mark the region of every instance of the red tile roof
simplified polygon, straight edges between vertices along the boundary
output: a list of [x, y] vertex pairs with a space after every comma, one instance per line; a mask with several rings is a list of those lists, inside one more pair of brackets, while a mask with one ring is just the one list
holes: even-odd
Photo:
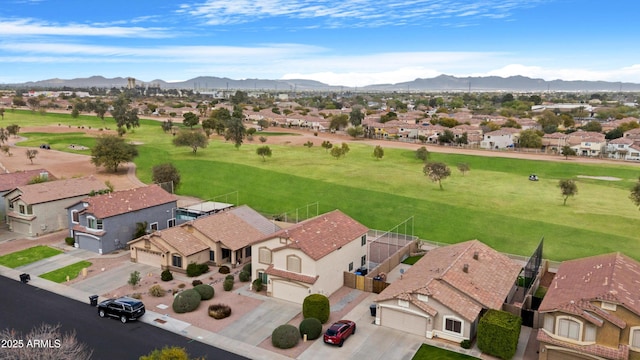
[[86, 198], [80, 201], [89, 204], [84, 210], [85, 213], [91, 214], [101, 219], [144, 209], [160, 205], [177, 201], [177, 197], [164, 190], [158, 185], [153, 185], [105, 194]]
[[18, 171], [11, 173], [0, 174], [0, 192], [8, 191], [20, 186], [26, 185], [35, 177], [37, 177], [44, 173], [48, 173], [48, 179], [51, 181], [56, 180], [56, 177], [44, 169], [37, 169], [33, 170]]
[[[413, 299], [413, 294], [422, 294], [433, 298], [470, 321], [474, 321], [483, 308], [494, 309], [501, 309], [506, 298], [514, 285], [522, 267], [509, 258], [477, 240], [473, 240], [465, 242], [434, 249], [430, 251], [407, 271], [400, 280], [394, 282], [375, 298], [376, 302], [394, 299]], [[412, 302], [417, 305], [419, 302]]]
[[595, 355], [601, 358], [616, 360], [628, 360], [629, 356], [629, 345], [621, 344], [616, 348], [596, 344], [584, 345], [576, 344], [567, 342], [553, 338], [546, 333], [543, 329], [538, 329], [537, 340], [541, 342], [562, 347], [576, 351], [582, 354], [588, 354]]
[[285, 229], [279, 231], [257, 242], [269, 239], [280, 237], [290, 240], [289, 244], [282, 248], [295, 248], [299, 249], [314, 260], [318, 260], [347, 244], [367, 233], [368, 228], [340, 211], [335, 209], [334, 211], [306, 220]]
[[20, 193], [20, 198], [27, 204], [36, 204], [88, 195], [92, 191], [102, 190], [107, 188], [103, 182], [92, 176], [87, 177], [51, 181], [42, 183], [20, 186], [15, 189]]
[[[585, 311], [592, 312], [591, 301], [604, 301], [623, 306], [640, 317], [640, 263], [620, 253], [613, 253], [566, 261], [561, 264], [539, 308], [540, 312], [562, 311], [580, 315]], [[624, 327], [624, 322], [608, 319], [615, 324]]]
[[316, 275], [315, 277], [301, 274], [279, 269], [274, 268], [271, 264], [265, 271], [266, 274], [283, 278], [291, 280], [305, 283], [310, 284], [314, 284], [320, 276]]
[[[209, 246], [205, 245], [201, 240], [190, 232], [185, 230], [184, 226], [179, 226], [157, 231], [152, 233], [131, 241], [127, 244], [132, 245], [138, 242], [147, 239], [156, 244], [160, 244], [165, 243], [176, 249], [181, 255], [188, 256], [204, 251], [209, 250]], [[166, 247], [163, 246], [157, 246], [162, 249]]]

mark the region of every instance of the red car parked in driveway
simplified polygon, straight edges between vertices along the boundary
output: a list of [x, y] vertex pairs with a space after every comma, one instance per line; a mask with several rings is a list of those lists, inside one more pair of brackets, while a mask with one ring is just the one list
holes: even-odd
[[327, 330], [324, 335], [324, 343], [336, 345], [342, 347], [344, 342], [350, 335], [355, 334], [356, 330], [356, 326], [355, 322], [348, 320], [339, 320], [331, 325]]

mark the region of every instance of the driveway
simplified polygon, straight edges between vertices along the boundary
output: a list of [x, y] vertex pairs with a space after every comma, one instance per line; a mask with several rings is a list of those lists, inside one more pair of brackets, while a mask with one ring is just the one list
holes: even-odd
[[149, 273], [158, 272], [157, 267], [130, 262], [126, 262], [108, 271], [95, 275], [90, 278], [69, 285], [70, 287], [90, 293], [98, 295], [108, 293], [128, 283], [131, 273], [135, 271], [139, 272], [141, 277], [145, 276]]

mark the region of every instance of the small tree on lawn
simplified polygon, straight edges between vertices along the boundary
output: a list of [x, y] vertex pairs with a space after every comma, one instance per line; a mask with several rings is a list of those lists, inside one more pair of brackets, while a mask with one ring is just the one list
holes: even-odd
[[311, 149], [313, 147], [314, 143], [312, 141], [308, 141], [303, 145], [309, 149]]
[[630, 194], [630, 198], [632, 201], [636, 206], [640, 206], [640, 179], [639, 177], [638, 181], [631, 190]]
[[326, 140], [321, 144], [321, 147], [328, 151], [333, 147], [333, 145], [330, 141]]
[[27, 149], [26, 151], [26, 155], [29, 160], [30, 160], [31, 164], [33, 164], [33, 159], [37, 156], [38, 152], [38, 150], [32, 149]]
[[262, 147], [258, 147], [256, 150], [257, 155], [261, 156], [264, 162], [265, 160], [266, 162], [265, 156], [267, 157], [271, 157], [272, 153], [272, 151], [269, 146], [260, 146]]
[[468, 172], [470, 169], [469, 164], [465, 163], [459, 163], [457, 166], [458, 170], [463, 174], [463, 177], [467, 171]]
[[561, 181], [560, 179], [558, 186], [560, 187], [563, 198], [563, 205], [567, 205], [566, 204], [567, 199], [571, 196], [573, 196], [578, 193], [577, 185], [574, 180], [570, 179], [562, 179]]
[[194, 155], [197, 153], [198, 148], [206, 148], [208, 144], [208, 140], [206, 136], [203, 132], [199, 131], [180, 131], [173, 139], [172, 143], [176, 146], [186, 146], [191, 147]]
[[444, 190], [442, 186], [441, 181], [449, 176], [450, 176], [451, 172], [450, 168], [445, 164], [440, 162], [429, 162], [424, 166], [423, 170], [424, 174], [430, 178], [433, 182], [437, 182], [439, 184], [440, 190]]
[[429, 156], [429, 152], [426, 147], [423, 146], [416, 150], [415, 154], [416, 158], [426, 162], [427, 161], [428, 161]]
[[374, 148], [373, 155], [377, 160], [380, 160], [384, 155], [384, 149], [379, 145], [378, 145]]
[[118, 166], [122, 163], [131, 162], [138, 154], [137, 148], [134, 145], [126, 143], [123, 138], [112, 135], [104, 135], [97, 138], [94, 146], [91, 151], [91, 162], [97, 166], [104, 166], [109, 170], [113, 172], [117, 172]]
[[177, 168], [171, 163], [166, 163], [157, 165], [152, 168], [152, 179], [154, 183], [159, 184], [167, 183], [172, 182], [174, 191], [178, 188], [181, 179], [180, 174]]
[[199, 123], [199, 119], [197, 114], [190, 112], [186, 112], [188, 113], [183, 114], [183, 123], [185, 126], [189, 126], [191, 128]]

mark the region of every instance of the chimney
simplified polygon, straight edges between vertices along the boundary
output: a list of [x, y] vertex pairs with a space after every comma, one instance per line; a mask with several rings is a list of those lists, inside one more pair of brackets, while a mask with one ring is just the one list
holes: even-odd
[[464, 264], [463, 267], [463, 272], [468, 273], [469, 267], [469, 265], [468, 264]]
[[479, 256], [479, 252], [477, 251], [475, 251], [473, 255], [473, 259], [476, 260], [478, 260]]

